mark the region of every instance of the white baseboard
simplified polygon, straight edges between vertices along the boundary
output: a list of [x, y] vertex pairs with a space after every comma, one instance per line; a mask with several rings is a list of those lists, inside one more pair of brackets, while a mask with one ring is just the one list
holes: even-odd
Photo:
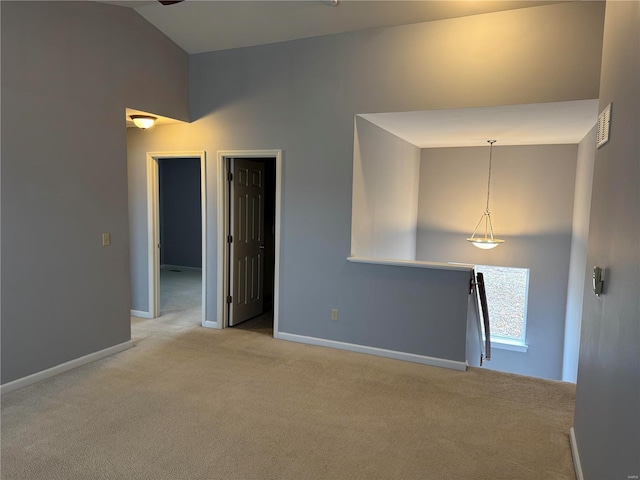
[[202, 326], [206, 328], [211, 328], [218, 329], [218, 322], [215, 322], [206, 320], [202, 322]]
[[116, 345], [107, 348], [81, 357], [61, 364], [56, 366], [16, 380], [12, 381], [0, 386], [0, 395], [11, 392], [65, 372], [95, 361], [102, 359], [133, 347], [133, 342], [130, 340], [123, 343]]
[[578, 449], [577, 441], [575, 435], [575, 431], [572, 426], [570, 429], [570, 441], [571, 449], [575, 472], [577, 480], [584, 480]]
[[287, 333], [282, 332], [278, 332], [277, 337], [279, 339], [312, 345], [321, 346], [356, 352], [407, 361], [411, 362], [463, 371], [467, 369], [466, 362], [462, 362], [402, 352], [373, 347], [330, 340]]
[[152, 318], [149, 312], [142, 311], [136, 310], [130, 310], [130, 316], [133, 316], [143, 318], [148, 318], [148, 319]]

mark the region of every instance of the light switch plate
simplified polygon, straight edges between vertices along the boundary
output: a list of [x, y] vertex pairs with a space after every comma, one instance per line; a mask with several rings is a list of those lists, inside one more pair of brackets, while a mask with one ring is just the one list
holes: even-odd
[[102, 245], [104, 246], [108, 246], [111, 244], [110, 233], [103, 233], [102, 236]]

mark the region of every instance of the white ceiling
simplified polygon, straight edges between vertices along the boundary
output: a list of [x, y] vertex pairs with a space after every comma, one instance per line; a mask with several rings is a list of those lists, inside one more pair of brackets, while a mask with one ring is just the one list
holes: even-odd
[[562, 2], [551, 0], [528, 1], [524, 0], [475, 1], [465, 0], [409, 1], [397, 0], [341, 0], [338, 6], [332, 6], [330, 0], [275, 1], [263, 0], [253, 1], [189, 0], [165, 7], [155, 0], [139, 1], [105, 1], [104, 2], [133, 8], [142, 16], [190, 54], [244, 47], [365, 29], [431, 21]]
[[598, 111], [598, 100], [582, 100], [577, 101], [493, 107], [391, 113], [361, 114], [360, 116], [399, 137], [421, 148], [460, 147], [486, 145], [487, 140], [497, 140], [496, 145], [574, 144], [581, 141], [597, 121]]

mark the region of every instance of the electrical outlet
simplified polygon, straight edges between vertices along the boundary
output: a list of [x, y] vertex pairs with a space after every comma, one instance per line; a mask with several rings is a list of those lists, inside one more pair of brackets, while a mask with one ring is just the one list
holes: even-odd
[[338, 320], [338, 309], [331, 309], [331, 320]]
[[103, 233], [102, 236], [102, 245], [104, 246], [108, 246], [111, 244], [110, 233]]

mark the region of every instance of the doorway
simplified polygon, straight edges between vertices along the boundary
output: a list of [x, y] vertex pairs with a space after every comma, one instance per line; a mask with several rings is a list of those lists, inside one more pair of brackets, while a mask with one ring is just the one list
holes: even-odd
[[271, 334], [277, 338], [278, 327], [279, 244], [281, 192], [280, 182], [281, 150], [261, 150], [257, 151], [226, 151], [218, 153], [219, 181], [219, 210], [218, 221], [219, 245], [218, 292], [218, 328], [235, 327]]
[[179, 313], [184, 317], [194, 318], [205, 327], [206, 311], [205, 295], [206, 289], [206, 193], [205, 152], [172, 152], [168, 153], [147, 153], [148, 186], [148, 214], [149, 310], [151, 319], [166, 314]]
[[200, 323], [202, 299], [202, 248], [201, 243], [202, 231], [200, 162], [198, 158], [163, 158], [158, 160], [159, 183], [160, 277], [160, 316], [177, 312], [186, 324]]

